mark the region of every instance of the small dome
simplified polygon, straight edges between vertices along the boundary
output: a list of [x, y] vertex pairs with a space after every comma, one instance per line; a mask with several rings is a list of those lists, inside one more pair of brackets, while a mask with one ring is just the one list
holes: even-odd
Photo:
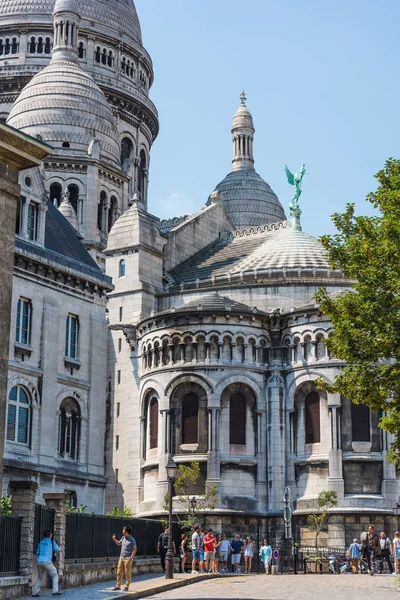
[[120, 154], [118, 133], [113, 113], [103, 93], [89, 74], [74, 62], [61, 60], [52, 62], [30, 80], [14, 104], [7, 120], [8, 124], [34, 137], [40, 135], [43, 140], [56, 148], [67, 147], [78, 153], [87, 154], [90, 142], [95, 138], [99, 140], [102, 159], [119, 166]]
[[214, 188], [221, 193], [223, 205], [232, 224], [235, 229], [246, 229], [286, 219], [285, 212], [278, 198], [269, 185], [261, 177], [254, 169], [240, 169], [242, 170], [232, 171]]
[[254, 125], [252, 115], [245, 104], [242, 104], [238, 109], [235, 114], [233, 120], [232, 129], [232, 133], [237, 129], [249, 129], [255, 132]]
[[72, 227], [78, 232], [79, 227], [78, 220], [76, 213], [69, 199], [69, 195], [70, 195], [68, 190], [66, 190], [63, 195], [62, 201], [58, 209], [61, 214], [67, 219]]
[[54, 7], [53, 14], [56, 14], [60, 12], [67, 12], [74, 13], [80, 16], [81, 14], [81, 10], [80, 5], [78, 0], [56, 0]]

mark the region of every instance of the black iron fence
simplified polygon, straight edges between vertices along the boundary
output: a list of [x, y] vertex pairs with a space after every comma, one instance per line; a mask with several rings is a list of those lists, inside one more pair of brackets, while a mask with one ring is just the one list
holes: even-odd
[[0, 514], [0, 574], [5, 575], [15, 575], [19, 573], [20, 555], [20, 549], [21, 527], [22, 517], [2, 516]]
[[[66, 535], [65, 558], [71, 562], [88, 561], [93, 562], [114, 559], [120, 555], [120, 547], [115, 544], [112, 539], [114, 533], [119, 540], [122, 535], [123, 526], [130, 526], [138, 547], [137, 556], [156, 556], [158, 538], [163, 530], [162, 524], [157, 520], [114, 517], [76, 513], [68, 513], [66, 521]], [[177, 526], [173, 526], [173, 538], [177, 546], [180, 533]]]
[[35, 526], [33, 548], [33, 552], [36, 552], [37, 547], [43, 536], [44, 531], [47, 530], [51, 531], [53, 534], [54, 526], [54, 517], [55, 513], [54, 509], [49, 508], [43, 505], [37, 504], [35, 506]]

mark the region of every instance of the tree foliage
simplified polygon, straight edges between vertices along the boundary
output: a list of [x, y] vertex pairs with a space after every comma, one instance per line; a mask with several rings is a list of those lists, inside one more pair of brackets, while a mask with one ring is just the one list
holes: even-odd
[[[214, 484], [205, 483], [204, 491], [201, 495], [197, 495], [196, 490], [200, 477], [200, 466], [198, 462], [193, 462], [189, 465], [180, 464], [178, 471], [178, 475], [174, 485], [177, 498], [174, 509], [174, 513], [179, 521], [181, 529], [188, 532], [193, 530], [194, 526], [201, 524], [203, 511], [214, 510], [219, 500], [218, 493], [218, 487]], [[168, 503], [169, 497], [166, 493], [164, 510], [168, 510]], [[195, 493], [195, 502], [192, 502]]]
[[122, 511], [117, 507], [113, 507], [110, 511], [106, 513], [106, 516], [119, 517], [133, 518], [133, 511], [125, 505]]
[[2, 494], [0, 497], [0, 515], [7, 516], [11, 515], [12, 509], [12, 496], [10, 495]]
[[338, 503], [336, 491], [330, 490], [324, 490], [319, 493], [317, 500], [317, 507], [321, 512], [308, 515], [309, 529], [311, 531], [315, 531], [315, 545], [317, 556], [318, 554], [318, 538], [321, 532], [323, 524], [327, 516], [328, 509], [335, 507]]
[[337, 294], [336, 298], [329, 295], [326, 289], [320, 289], [315, 297], [322, 311], [329, 316], [335, 330], [327, 345], [332, 355], [346, 362], [346, 366], [332, 385], [321, 384], [327, 391], [340, 393], [355, 403], [365, 403], [372, 411], [385, 413], [380, 422], [381, 427], [395, 436], [389, 455], [393, 462], [400, 464], [400, 160], [388, 159], [383, 170], [376, 175], [379, 185], [375, 193], [371, 193], [366, 199], [380, 212], [373, 217], [355, 216], [354, 204], [348, 204], [345, 213], [333, 215], [333, 221], [338, 231], [335, 235], [322, 236], [321, 241], [328, 252], [330, 261], [333, 268], [342, 270], [347, 277], [354, 281], [353, 290]]
[[80, 513], [84, 514], [86, 513], [87, 505], [82, 504], [81, 503], [79, 507], [75, 507], [68, 503], [66, 506], [66, 508], [67, 512], [72, 513]]

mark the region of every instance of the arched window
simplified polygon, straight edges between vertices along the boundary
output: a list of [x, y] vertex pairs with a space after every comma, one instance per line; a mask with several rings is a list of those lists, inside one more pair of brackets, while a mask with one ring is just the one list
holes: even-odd
[[50, 185], [50, 199], [53, 204], [59, 208], [60, 202], [61, 204], [62, 187], [60, 183], [56, 182], [55, 182]]
[[4, 46], [3, 39], [0, 39], [0, 55], [3, 55], [4, 53]]
[[159, 406], [158, 401], [155, 397], [150, 401], [149, 412], [149, 418], [150, 422], [149, 427], [149, 448], [153, 449], [158, 447], [158, 415], [159, 411], [158, 408]]
[[7, 429], [6, 434], [7, 440], [21, 444], [28, 445], [30, 438], [31, 408], [31, 404], [28, 392], [21, 386], [18, 385], [11, 389], [8, 400], [7, 421]]
[[80, 59], [83, 59], [85, 55], [85, 51], [84, 44], [81, 40], [81, 42], [79, 42], [78, 51], [78, 55]]
[[29, 53], [34, 54], [36, 50], [36, 44], [35, 37], [31, 37], [31, 39], [28, 45], [29, 47]]
[[99, 46], [96, 48], [95, 55], [95, 61], [96, 63], [100, 63], [101, 57], [101, 48]]
[[122, 139], [121, 144], [121, 166], [127, 168], [128, 164], [124, 161], [129, 161], [130, 158], [132, 153], [133, 148], [133, 144], [131, 140], [126, 137]]
[[107, 65], [110, 67], [112, 67], [114, 62], [113, 55], [112, 51], [110, 50], [108, 53], [107, 61]]
[[41, 54], [42, 52], [43, 54], [43, 38], [41, 37], [38, 38], [37, 49], [37, 53]]
[[52, 43], [51, 45], [51, 39], [50, 37], [46, 37], [44, 49], [45, 54], [50, 54], [51, 52]]
[[58, 450], [59, 454], [64, 458], [68, 458], [74, 460], [78, 460], [79, 454], [80, 419], [80, 409], [78, 403], [72, 398], [67, 398], [62, 401], [60, 408], [59, 423]]
[[239, 445], [246, 445], [246, 405], [245, 400], [241, 394], [233, 394], [230, 398], [229, 409], [230, 410], [229, 417], [229, 434], [230, 444]]
[[310, 392], [305, 399], [305, 443], [307, 444], [320, 443], [320, 399], [318, 393], [314, 392]]
[[121, 259], [119, 263], [119, 277], [124, 277], [125, 275], [126, 264], [124, 259]]
[[311, 359], [312, 355], [312, 345], [311, 336], [307, 335], [304, 339], [304, 357], [306, 361], [309, 361]]
[[73, 207], [76, 213], [78, 214], [78, 207], [79, 191], [79, 187], [75, 184], [72, 184], [68, 185], [68, 190], [70, 194], [69, 200]]
[[364, 404], [356, 404], [352, 403], [351, 406], [352, 432], [352, 441], [357, 442], [371, 442], [370, 417], [370, 411], [369, 407]]
[[146, 155], [145, 151], [143, 149], [140, 151], [139, 162], [138, 185], [138, 190], [140, 194], [140, 197], [142, 201], [144, 200], [145, 188], [146, 166], [147, 166]]
[[125, 74], [126, 64], [126, 58], [124, 57], [123, 56], [121, 64], [121, 68], [122, 72], [124, 72]]
[[182, 444], [198, 444], [198, 420], [199, 404], [197, 395], [189, 392], [182, 400]]
[[107, 198], [106, 194], [103, 190], [100, 194], [100, 201], [98, 205], [97, 226], [100, 232], [103, 230], [103, 220], [104, 208]]
[[101, 58], [101, 61], [103, 65], [106, 65], [107, 63], [107, 51], [104, 47], [103, 50]]
[[316, 356], [317, 360], [322, 360], [325, 356], [325, 350], [324, 337], [322, 334], [318, 334], [316, 338]]
[[18, 42], [16, 37], [14, 37], [13, 39], [12, 37], [11, 53], [13, 54], [17, 54], [18, 52], [19, 47]]
[[11, 47], [10, 40], [11, 39], [7, 38], [5, 40], [5, 55], [11, 54], [10, 53]]
[[110, 206], [108, 212], [108, 233], [109, 233], [113, 225], [117, 219], [118, 213], [118, 202], [116, 197], [115, 196], [111, 196], [110, 201]]

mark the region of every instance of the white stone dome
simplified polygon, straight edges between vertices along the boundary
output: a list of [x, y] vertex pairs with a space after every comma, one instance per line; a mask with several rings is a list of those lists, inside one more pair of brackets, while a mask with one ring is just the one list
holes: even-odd
[[[82, 29], [103, 32], [119, 40], [124, 36], [134, 43], [141, 45], [142, 39], [139, 21], [133, 0], [86, 0], [78, 3], [82, 18]], [[51, 23], [55, 0], [0, 0], [0, 13], [2, 23], [21, 21], [21, 28], [27, 22], [34, 23]]]
[[8, 124], [34, 137], [40, 135], [42, 140], [57, 148], [70, 147], [70, 152], [87, 154], [90, 142], [95, 138], [100, 142], [101, 158], [118, 166], [120, 160], [119, 137], [113, 113], [103, 93], [89, 74], [76, 63], [65, 60], [52, 61], [27, 84], [14, 104], [7, 120]]
[[245, 104], [241, 104], [235, 114], [233, 119], [232, 130], [233, 134], [236, 129], [248, 129], [254, 131], [254, 125], [252, 116], [250, 112]]

